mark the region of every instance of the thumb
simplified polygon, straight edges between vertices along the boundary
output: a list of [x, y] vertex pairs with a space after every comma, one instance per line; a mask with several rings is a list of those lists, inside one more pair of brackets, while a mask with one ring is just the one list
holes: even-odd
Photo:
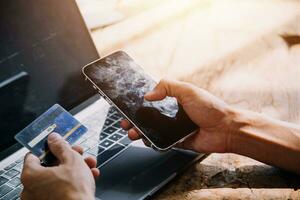
[[178, 81], [170, 80], [166, 79], [162, 79], [156, 86], [153, 90], [149, 92], [144, 96], [146, 100], [151, 101], [157, 101], [162, 100], [168, 96], [171, 97], [175, 97], [180, 103], [183, 99], [184, 95], [184, 88], [186, 88], [187, 87], [185, 83], [182, 83]]
[[71, 158], [72, 150], [70, 146], [59, 134], [55, 133], [51, 133], [48, 137], [48, 145], [50, 150], [57, 159], [62, 163], [66, 163]]

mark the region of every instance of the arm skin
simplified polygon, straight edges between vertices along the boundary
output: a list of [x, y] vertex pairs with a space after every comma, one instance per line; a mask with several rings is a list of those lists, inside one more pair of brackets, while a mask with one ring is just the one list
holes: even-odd
[[250, 157], [259, 161], [290, 171], [300, 174], [300, 126], [298, 125], [281, 121], [270, 118], [262, 114], [255, 113], [250, 111], [246, 111], [234, 109], [230, 110], [228, 115], [231, 117], [230, 130], [231, 140], [228, 151], [234, 153]]

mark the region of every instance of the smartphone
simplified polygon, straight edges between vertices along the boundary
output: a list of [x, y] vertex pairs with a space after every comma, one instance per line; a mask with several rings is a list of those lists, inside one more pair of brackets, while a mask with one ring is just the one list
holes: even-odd
[[144, 95], [148, 92], [154, 89], [157, 83], [147, 74], [143, 70], [129, 55], [122, 51], [118, 51], [101, 59], [95, 61], [85, 66], [82, 71], [86, 78], [92, 85], [107, 101], [113, 105], [138, 129], [145, 139], [149, 141], [154, 149], [164, 151], [169, 149], [189, 135], [193, 133], [199, 129], [199, 127], [191, 121], [181, 106], [177, 102], [176, 98], [168, 97], [161, 101], [157, 101], [151, 102], [144, 99]]

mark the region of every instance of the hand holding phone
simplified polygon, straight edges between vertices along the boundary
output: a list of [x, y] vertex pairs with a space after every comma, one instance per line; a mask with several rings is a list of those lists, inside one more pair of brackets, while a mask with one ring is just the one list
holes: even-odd
[[153, 146], [155, 148], [159, 150], [167, 150], [186, 137], [199, 129], [197, 125], [192, 122], [174, 97], [166, 97], [164, 100], [151, 102], [144, 99], [144, 95], [148, 92], [154, 89], [157, 83], [148, 75], [143, 70], [136, 62], [124, 52], [120, 51], [112, 54], [106, 57], [89, 64], [83, 68], [83, 73], [92, 84], [94, 88], [98, 90], [100, 94], [116, 107], [141, 133]]
[[[210, 153], [217, 152], [221, 153], [230, 152], [230, 146], [232, 142], [232, 136], [236, 131], [233, 130], [234, 124], [232, 121], [232, 117], [231, 108], [223, 101], [217, 98], [208, 92], [191, 84], [183, 82], [165, 79], [160, 81], [153, 91], [150, 92], [145, 95], [145, 99], [149, 101], [158, 101], [168, 96], [175, 97], [183, 108], [190, 119], [202, 128], [200, 129], [180, 142], [176, 144], [176, 147], [195, 151], [201, 153]], [[129, 121], [124, 119], [121, 123], [122, 128], [128, 131], [128, 137], [133, 140], [141, 139], [142, 135]], [[150, 146], [149, 142], [144, 141], [146, 145]]]

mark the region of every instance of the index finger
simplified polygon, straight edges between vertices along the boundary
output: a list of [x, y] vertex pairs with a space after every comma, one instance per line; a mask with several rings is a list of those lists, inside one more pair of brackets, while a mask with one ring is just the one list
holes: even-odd
[[37, 157], [31, 153], [27, 153], [24, 159], [23, 171], [26, 170], [42, 170], [43, 168], [43, 166], [42, 166], [40, 161], [38, 157]]
[[132, 140], [136, 140], [141, 139], [141, 138], [140, 134], [136, 128], [131, 128], [128, 132], [128, 137]]
[[39, 158], [30, 153], [27, 153], [24, 159], [24, 163], [22, 172], [21, 177], [21, 181], [24, 186], [30, 185], [34, 177], [32, 176], [36, 176], [41, 173], [38, 173], [44, 170], [44, 167], [42, 166], [41, 165]]
[[128, 131], [128, 137], [132, 140], [137, 140], [141, 138], [139, 131], [135, 128], [133, 126], [128, 120], [124, 119], [121, 122], [121, 128], [123, 128], [123, 129]]
[[134, 126], [128, 121], [129, 120], [123, 119], [120, 124], [120, 125], [124, 130], [128, 130]]

